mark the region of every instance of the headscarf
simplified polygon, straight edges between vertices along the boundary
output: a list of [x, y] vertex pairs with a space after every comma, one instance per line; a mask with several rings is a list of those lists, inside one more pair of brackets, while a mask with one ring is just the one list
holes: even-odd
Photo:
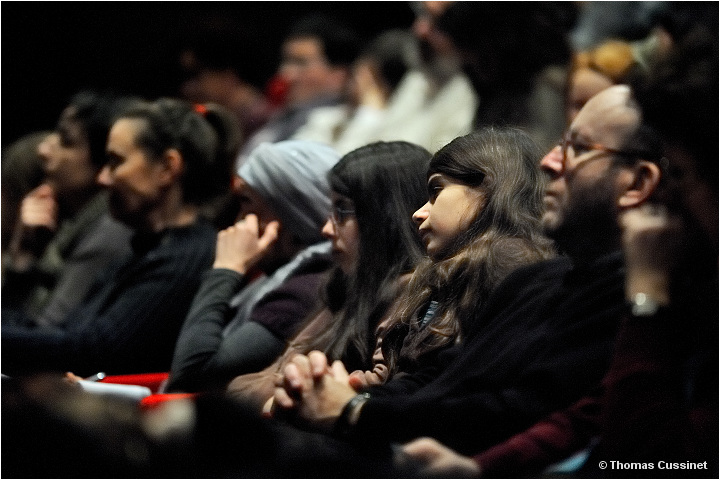
[[247, 160], [240, 166], [238, 173], [267, 203], [279, 218], [283, 229], [287, 229], [304, 244], [310, 245], [322, 240], [321, 230], [330, 212], [331, 202], [329, 198], [330, 189], [326, 175], [341, 157], [332, 147], [317, 142], [290, 140], [273, 143], [263, 143], [253, 150]]

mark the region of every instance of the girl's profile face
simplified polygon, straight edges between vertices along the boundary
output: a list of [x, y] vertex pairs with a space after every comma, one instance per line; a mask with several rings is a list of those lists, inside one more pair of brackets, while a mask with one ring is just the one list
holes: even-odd
[[429, 201], [413, 214], [413, 219], [418, 226], [420, 235], [425, 246], [427, 254], [434, 259], [441, 259], [459, 235], [466, 231], [485, 205], [485, 196], [481, 189], [470, 187], [442, 173], [435, 173], [429, 177], [428, 182]]
[[324, 236], [332, 241], [332, 254], [335, 261], [346, 275], [350, 275], [355, 269], [358, 260], [360, 244], [360, 235], [358, 222], [355, 213], [354, 203], [350, 198], [340, 195], [335, 192], [331, 192], [332, 209], [331, 214], [321, 231]]

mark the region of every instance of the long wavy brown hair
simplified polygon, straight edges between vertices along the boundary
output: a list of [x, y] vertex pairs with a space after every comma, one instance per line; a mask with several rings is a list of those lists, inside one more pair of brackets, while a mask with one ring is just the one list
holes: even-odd
[[[435, 154], [431, 160], [427, 178], [438, 172], [468, 186], [482, 191], [485, 205], [478, 205], [478, 210], [468, 229], [457, 237], [445, 256], [439, 260], [426, 257], [416, 268], [404, 294], [395, 305], [393, 319], [383, 342], [383, 352], [391, 375], [399, 371], [408, 372], [435, 357], [430, 354], [459, 340], [468, 327], [467, 322], [471, 320], [497, 284], [517, 267], [549, 258], [554, 255], [552, 244], [542, 233], [540, 224], [544, 179], [539, 168], [541, 152], [528, 135], [516, 128], [487, 127], [455, 139]], [[431, 301], [437, 302], [435, 316], [424, 326], [419, 322]]]

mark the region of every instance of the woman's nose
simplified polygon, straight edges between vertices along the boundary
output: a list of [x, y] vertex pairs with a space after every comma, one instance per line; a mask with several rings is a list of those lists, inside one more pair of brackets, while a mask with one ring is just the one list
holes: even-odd
[[331, 219], [329, 218], [328, 218], [321, 231], [322, 235], [326, 238], [331, 239], [335, 237], [335, 230], [334, 225]]
[[427, 202], [419, 209], [413, 213], [412, 218], [413, 220], [418, 226], [423, 223], [428, 216], [429, 210], [429, 202]]

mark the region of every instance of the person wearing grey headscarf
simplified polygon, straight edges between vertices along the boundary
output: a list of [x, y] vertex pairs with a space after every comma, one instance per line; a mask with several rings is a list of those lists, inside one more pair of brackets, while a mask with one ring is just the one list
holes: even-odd
[[331, 267], [330, 242], [323, 239], [321, 230], [329, 215], [331, 205], [327, 173], [341, 157], [330, 146], [305, 140], [260, 144], [238, 170], [235, 190], [240, 199], [240, 221], [219, 233], [215, 261], [212, 271], [207, 272], [186, 319], [175, 349], [167, 390], [193, 392], [221, 388], [237, 375], [260, 370], [274, 361], [315, 306], [327, 271]]

